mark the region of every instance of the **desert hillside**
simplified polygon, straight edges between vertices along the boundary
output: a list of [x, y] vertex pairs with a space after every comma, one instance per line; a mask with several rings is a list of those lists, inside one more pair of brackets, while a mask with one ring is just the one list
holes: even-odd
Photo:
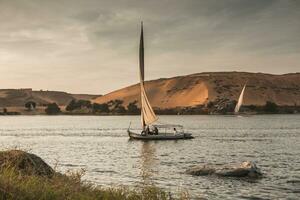
[[26, 89], [0, 89], [0, 107], [19, 106], [24, 106], [25, 103], [29, 101], [33, 101], [37, 103], [37, 105], [43, 105], [55, 102], [59, 105], [63, 106], [68, 104], [72, 99], [80, 99], [91, 100], [95, 98], [101, 96], [99, 95], [75, 94], [72, 94], [64, 92], [54, 91], [34, 91], [30, 88]]
[[[300, 105], [300, 73], [277, 75], [258, 73], [236, 72], [208, 72], [170, 78], [147, 81], [145, 84], [147, 94], [153, 107], [160, 108], [164, 108], [187, 107], [206, 104], [210, 101], [214, 101], [218, 99], [224, 99], [237, 100], [243, 86], [247, 81], [247, 86], [245, 91], [244, 100], [244, 105], [263, 105], [267, 101], [272, 101], [279, 105]], [[139, 85], [137, 84], [110, 93], [92, 100], [97, 103], [103, 103], [117, 99], [123, 100], [125, 105], [136, 100], [139, 102]]]

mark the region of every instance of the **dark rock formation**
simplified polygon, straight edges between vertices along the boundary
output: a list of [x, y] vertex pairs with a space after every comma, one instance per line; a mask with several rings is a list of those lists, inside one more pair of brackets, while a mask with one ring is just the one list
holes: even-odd
[[232, 113], [234, 110], [235, 106], [237, 102], [238, 101], [227, 99], [229, 98], [217, 98], [215, 101], [211, 102], [210, 103], [211, 109], [210, 109], [212, 114], [221, 114]]
[[257, 168], [256, 164], [252, 162], [247, 161], [245, 162], [240, 163], [242, 164], [226, 165], [207, 165], [197, 166], [190, 169], [185, 172], [192, 175], [200, 176], [213, 175], [224, 177], [243, 177], [258, 178], [262, 176], [262, 174], [259, 168]]
[[21, 173], [19, 174], [26, 175], [34, 175], [52, 177], [55, 173], [55, 171], [46, 163], [39, 157], [33, 154], [28, 153], [20, 150], [11, 150], [9, 151], [1, 151], [0, 154], [0, 171], [7, 168], [11, 168], [16, 170]]

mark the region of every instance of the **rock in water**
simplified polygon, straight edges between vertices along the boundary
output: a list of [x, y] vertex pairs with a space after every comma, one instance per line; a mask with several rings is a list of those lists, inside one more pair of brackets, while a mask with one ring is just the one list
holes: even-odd
[[199, 176], [204, 176], [214, 174], [216, 170], [215, 169], [213, 166], [208, 165], [204, 165], [202, 166], [196, 166], [192, 168], [187, 170], [186, 172], [189, 174]]
[[6, 168], [10, 168], [14, 169], [18, 171], [23, 175], [34, 175], [52, 177], [55, 173], [55, 171], [45, 162], [39, 157], [33, 154], [28, 153], [20, 150], [11, 150], [9, 151], [1, 151], [0, 154], [0, 170], [2, 170]]
[[220, 169], [215, 172], [218, 175], [223, 176], [242, 177], [254, 177], [252, 178], [258, 177], [262, 175], [260, 169], [257, 168], [256, 164], [252, 162], [247, 161], [237, 165], [225, 166], [225, 167]]
[[239, 164], [227, 165], [209, 165], [197, 166], [185, 171], [189, 174], [198, 176], [213, 175], [224, 177], [246, 177], [257, 178], [262, 176], [262, 174], [260, 170], [256, 165], [255, 163], [248, 161]]

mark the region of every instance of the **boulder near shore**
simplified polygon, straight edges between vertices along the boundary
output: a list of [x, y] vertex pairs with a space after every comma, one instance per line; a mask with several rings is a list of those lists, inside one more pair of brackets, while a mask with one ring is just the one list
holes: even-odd
[[35, 175], [39, 176], [52, 177], [55, 173], [55, 171], [44, 161], [39, 157], [33, 154], [29, 153], [19, 150], [9, 150], [7, 151], [0, 151], [0, 170], [2, 170], [6, 168], [12, 168], [16, 170], [22, 174], [23, 175]]
[[215, 175], [221, 177], [241, 177], [258, 178], [262, 176], [261, 170], [257, 167], [255, 163], [250, 161], [246, 161], [241, 163], [236, 164], [224, 165], [211, 165], [213, 164], [208, 165], [208, 164], [204, 165], [196, 166], [189, 169], [185, 172], [191, 175], [200, 176]]

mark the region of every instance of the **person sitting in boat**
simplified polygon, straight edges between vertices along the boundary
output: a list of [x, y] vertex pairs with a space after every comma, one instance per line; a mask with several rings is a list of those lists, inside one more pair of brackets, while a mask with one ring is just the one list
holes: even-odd
[[146, 134], [145, 130], [142, 130], [141, 135], [145, 136]]
[[173, 132], [174, 130], [174, 135], [178, 134], [177, 133], [177, 130], [174, 126]]
[[158, 135], [158, 129], [155, 125], [154, 128], [154, 135]]
[[151, 127], [150, 125], [150, 133], [148, 134], [153, 135], [158, 135], [158, 130], [156, 126], [152, 125]]
[[149, 126], [146, 126], [145, 132], [147, 136], [147, 134], [148, 134], [152, 135], [151, 134]]

